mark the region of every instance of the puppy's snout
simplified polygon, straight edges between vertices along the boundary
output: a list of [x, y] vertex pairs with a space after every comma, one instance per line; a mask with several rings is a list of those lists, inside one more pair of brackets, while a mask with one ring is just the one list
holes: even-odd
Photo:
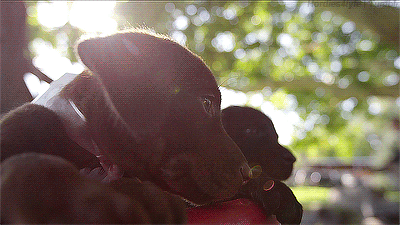
[[251, 170], [248, 164], [246, 163], [245, 163], [240, 167], [240, 171], [243, 181], [244, 184], [248, 182], [251, 178]]
[[286, 162], [290, 163], [294, 163], [296, 160], [295, 156], [291, 153], [289, 152], [288, 152], [284, 154], [283, 157]]

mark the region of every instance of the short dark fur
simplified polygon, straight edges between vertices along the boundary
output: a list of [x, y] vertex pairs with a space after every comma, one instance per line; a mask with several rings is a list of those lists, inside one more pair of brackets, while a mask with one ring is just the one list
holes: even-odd
[[[249, 168], [246, 160], [238, 147], [223, 129], [220, 108], [221, 96], [212, 73], [200, 58], [175, 42], [166, 37], [139, 30], [135, 30], [82, 41], [76, 46], [79, 57], [88, 68], [66, 87], [60, 95], [65, 98], [73, 101], [87, 119], [85, 126], [104, 155], [114, 164], [118, 165], [124, 173], [125, 178], [111, 183], [109, 187], [97, 182], [93, 185], [85, 178], [76, 178], [78, 168], [99, 166], [97, 159], [80, 146], [71, 138], [69, 126], [56, 112], [30, 102], [10, 112], [1, 119], [2, 186], [2, 220], [9, 222], [38, 223], [45, 222], [82, 222], [71, 215], [75, 211], [56, 212], [52, 211], [70, 202], [79, 191], [94, 191], [94, 195], [103, 195], [107, 203], [96, 212], [106, 216], [84, 220], [88, 222], [176, 223], [184, 221], [182, 202], [177, 200], [173, 195], [160, 191], [158, 187], [198, 204], [202, 204], [234, 197], [249, 175]], [[119, 213], [121, 205], [113, 203], [113, 189], [118, 195], [129, 196], [131, 203], [124, 205], [137, 213], [145, 213], [132, 222], [131, 218], [117, 217], [112, 212]], [[55, 189], [64, 192], [59, 197], [61, 201], [47, 201], [48, 195], [29, 201], [30, 187], [42, 194]], [[49, 176], [61, 176], [69, 174], [72, 181], [64, 187], [64, 181], [57, 179], [51, 184]], [[74, 165], [49, 155], [16, 155], [28, 152], [42, 153], [60, 156], [69, 161]], [[71, 205], [78, 208], [84, 213], [90, 213], [95, 209], [75, 203]], [[156, 183], [157, 187], [147, 182], [138, 182], [135, 177]], [[44, 204], [38, 208], [29, 205], [39, 201]], [[93, 197], [83, 195], [79, 199], [84, 202]], [[42, 221], [53, 213], [58, 214], [50, 220]], [[33, 177], [31, 185], [24, 185], [29, 177]], [[88, 183], [88, 189], [77, 188], [82, 184]], [[29, 209], [14, 209], [21, 204]], [[169, 209], [160, 213], [160, 205]], [[127, 132], [127, 125], [132, 130], [131, 134]], [[259, 184], [253, 181], [249, 187]], [[93, 204], [102, 204], [94, 199]], [[74, 186], [75, 177], [79, 182]], [[61, 168], [54, 171], [50, 168]]]
[[[258, 204], [264, 211], [266, 215], [275, 215], [278, 221], [283, 224], [300, 224], [302, 219], [303, 213], [303, 207], [297, 200], [291, 189], [285, 184], [278, 180], [274, 180], [268, 177], [263, 176], [251, 180], [245, 185], [244, 185], [236, 196], [238, 198], [247, 198], [252, 200]], [[271, 179], [273, 182], [272, 188], [265, 190], [264, 186], [271, 183]]]
[[28, 152], [35, 152], [61, 156], [69, 161], [74, 163], [78, 168], [100, 166], [95, 156], [84, 149], [74, 142], [69, 138], [59, 116], [52, 111], [42, 106], [28, 103], [11, 111], [1, 118], [1, 159], [2, 161], [13, 155]]
[[112, 224], [121, 223], [135, 224], [140, 223], [182, 223], [186, 219], [184, 204], [178, 196], [171, 195], [163, 191], [151, 183], [141, 183], [132, 179], [126, 178], [111, 184], [106, 184], [81, 176], [74, 165], [60, 157], [37, 153], [26, 153], [13, 156], [4, 161], [1, 166], [1, 192], [2, 196], [1, 207], [1, 223], [35, 223], [39, 224], [48, 223], [65, 223], [69, 224], [88, 223]]
[[[251, 180], [245, 185], [242, 188], [237, 196], [239, 198], [250, 198], [261, 206], [267, 215], [274, 214], [280, 223], [296, 224], [300, 224], [303, 212], [302, 206], [297, 200], [290, 188], [280, 181], [288, 178], [292, 174], [293, 164], [296, 160], [290, 151], [278, 143], [278, 136], [271, 119], [260, 111], [249, 107], [231, 106], [222, 110], [222, 119], [225, 130], [240, 148], [249, 161], [250, 166], [261, 165], [262, 171], [260, 177]], [[275, 185], [271, 190], [265, 191], [263, 187], [265, 183], [271, 180], [274, 180]]]
[[[216, 82], [211, 72], [201, 59], [184, 47], [164, 36], [150, 33], [142, 30], [135, 30], [117, 33], [109, 36], [93, 38], [81, 41], [77, 47], [77, 53], [81, 60], [88, 68], [65, 88], [59, 96], [72, 101], [86, 117], [86, 126], [92, 138], [97, 144], [102, 154], [114, 164], [118, 165], [127, 177], [135, 177], [153, 182], [164, 190], [177, 194], [188, 200], [198, 204], [202, 204], [229, 198], [235, 195], [249, 175], [249, 168], [245, 158], [237, 146], [226, 133], [222, 126], [220, 111], [221, 96]], [[59, 115], [44, 107], [29, 103], [11, 111], [1, 119], [1, 143], [2, 161], [15, 154], [27, 152], [45, 153], [60, 156], [70, 161], [80, 169], [87, 166], [94, 167], [98, 166], [96, 158], [76, 144], [70, 137], [68, 132], [69, 126]], [[2, 192], [2, 198], [6, 198], [8, 193]], [[133, 135], [127, 133], [128, 125]], [[146, 205], [147, 199], [140, 199]]]
[[279, 144], [277, 134], [274, 126], [270, 118], [258, 110], [248, 107], [231, 106], [222, 110], [222, 120], [225, 129], [229, 135], [239, 147], [249, 162], [250, 166], [260, 165], [262, 168], [262, 176], [266, 176], [280, 180], [285, 180], [291, 175], [294, 163], [296, 159], [288, 149]]

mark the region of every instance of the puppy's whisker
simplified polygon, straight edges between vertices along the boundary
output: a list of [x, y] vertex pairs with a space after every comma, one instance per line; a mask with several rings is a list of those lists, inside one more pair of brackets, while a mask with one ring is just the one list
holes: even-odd
[[226, 82], [231, 78], [226, 78], [223, 82], [218, 85], [218, 89], [219, 88]]
[[218, 85], [218, 88], [222, 87], [226, 87], [224, 86], [222, 86], [222, 85], [230, 80], [230, 79], [234, 78], [238, 79], [236, 78], [243, 77], [240, 75], [236, 75], [238, 76], [233, 76], [225, 79], [223, 82]]

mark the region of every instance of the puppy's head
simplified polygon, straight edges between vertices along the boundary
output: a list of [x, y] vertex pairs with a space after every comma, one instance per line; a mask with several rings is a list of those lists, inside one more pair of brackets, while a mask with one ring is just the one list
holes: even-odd
[[[115, 108], [129, 127], [137, 134], [138, 147], [130, 150], [135, 151], [146, 161], [144, 168], [148, 176], [142, 179], [149, 179], [165, 189], [174, 193], [178, 194], [195, 203], [201, 204], [230, 197], [234, 195], [243, 182], [249, 175], [249, 168], [244, 157], [237, 146], [226, 133], [222, 127], [220, 111], [221, 96], [214, 77], [209, 69], [201, 59], [186, 48], [166, 37], [138, 30], [118, 33], [110, 36], [85, 40], [79, 43], [77, 50], [81, 60], [95, 75], [99, 76]], [[126, 175], [139, 176], [132, 171], [137, 170], [137, 158], [128, 157], [116, 149], [111, 153], [118, 164], [122, 165]]]
[[224, 127], [230, 136], [240, 148], [248, 160], [250, 165], [250, 166], [259, 165], [262, 167], [263, 175], [271, 177], [275, 179], [284, 180], [288, 178], [292, 173], [293, 165], [296, 159], [289, 150], [282, 146], [278, 142], [278, 136], [272, 122], [269, 117], [268, 117], [258, 110], [247, 107], [232, 106], [222, 110], [222, 119]]

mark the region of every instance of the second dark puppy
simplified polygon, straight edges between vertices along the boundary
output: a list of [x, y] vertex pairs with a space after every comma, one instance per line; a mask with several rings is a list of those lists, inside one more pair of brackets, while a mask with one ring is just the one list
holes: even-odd
[[222, 110], [222, 119], [224, 127], [227, 132], [239, 147], [249, 162], [250, 166], [260, 165], [262, 168], [262, 176], [268, 176], [275, 179], [282, 180], [289, 178], [292, 172], [293, 166], [296, 159], [288, 149], [279, 144], [278, 140], [278, 136], [274, 126], [270, 118], [258, 110], [248, 107], [232, 106]]
[[266, 215], [276, 215], [279, 222], [287, 224], [300, 224], [302, 217], [302, 206], [297, 200], [291, 189], [286, 185], [280, 181], [288, 178], [292, 174], [293, 164], [296, 160], [292, 153], [287, 149], [278, 143], [278, 136], [271, 120], [261, 112], [255, 109], [247, 107], [232, 106], [222, 110], [222, 119], [224, 127], [227, 132], [240, 148], [252, 167], [261, 166], [261, 169], [252, 170], [255, 176], [257, 172], [259, 177], [251, 180], [242, 188], [237, 196], [239, 198], [250, 198], [262, 207]]

